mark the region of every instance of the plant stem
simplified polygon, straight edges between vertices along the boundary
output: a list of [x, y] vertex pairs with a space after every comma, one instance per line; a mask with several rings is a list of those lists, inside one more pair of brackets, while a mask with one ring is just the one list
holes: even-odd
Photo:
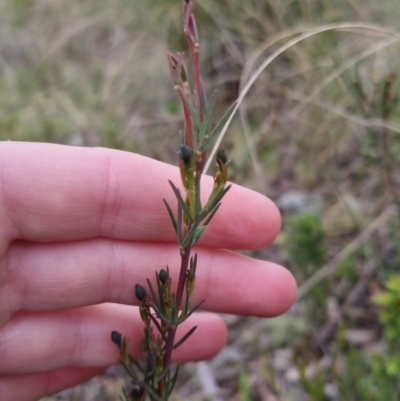
[[[192, 239], [183, 251], [181, 249], [181, 264], [179, 277], [176, 295], [176, 316], [174, 316], [174, 320], [176, 320], [181, 305], [185, 284], [186, 275], [188, 270], [190, 258], [190, 253], [192, 245]], [[167, 334], [167, 338], [164, 359], [164, 368], [170, 363], [174, 344], [177, 327], [173, 326], [168, 329]]]

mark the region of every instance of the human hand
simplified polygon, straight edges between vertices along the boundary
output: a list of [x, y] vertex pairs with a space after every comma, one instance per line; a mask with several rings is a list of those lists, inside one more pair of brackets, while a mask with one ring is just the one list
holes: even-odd
[[[0, 401], [31, 401], [85, 381], [117, 362], [120, 354], [110, 338], [111, 331], [116, 330], [130, 337], [133, 354], [137, 353], [142, 330], [142, 323], [136, 307], [135, 284], [146, 285], [146, 277], [153, 278], [154, 271], [168, 265], [175, 283], [179, 272], [180, 258], [172, 226], [162, 200], [163, 196], [173, 205], [174, 197], [167, 181], [180, 182], [179, 169], [135, 154], [105, 149], [76, 148], [58, 145], [2, 142], [0, 146]], [[207, 311], [265, 317], [278, 315], [287, 310], [295, 299], [296, 286], [292, 274], [278, 265], [248, 258], [224, 249], [255, 249], [267, 246], [276, 236], [280, 227], [279, 212], [271, 201], [255, 192], [233, 185], [196, 250], [199, 256], [194, 302], [205, 299], [204, 307]], [[197, 360], [211, 358], [223, 347], [226, 336], [224, 321], [213, 313], [198, 313], [179, 328], [184, 332], [198, 324], [198, 330], [173, 354], [176, 360]], [[212, 188], [212, 177], [204, 177], [204, 192]]]

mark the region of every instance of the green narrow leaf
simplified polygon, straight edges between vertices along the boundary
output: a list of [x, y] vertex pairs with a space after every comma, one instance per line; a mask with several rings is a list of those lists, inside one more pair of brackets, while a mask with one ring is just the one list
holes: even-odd
[[179, 364], [176, 369], [175, 373], [172, 379], [173, 380], [168, 380], [168, 384], [167, 399], [169, 398], [175, 386], [178, 375], [179, 369]]
[[210, 204], [206, 205], [208, 213], [216, 207], [216, 206], [222, 199], [225, 195], [230, 189], [232, 185], [231, 184], [226, 187], [224, 187], [220, 188], [218, 192], [215, 194], [211, 200]]
[[161, 398], [155, 391], [151, 386], [144, 382], [139, 382], [138, 385], [143, 388], [147, 391], [151, 399], [153, 399], [156, 401], [163, 401]]
[[131, 364], [135, 365], [135, 366], [140, 372], [145, 373], [145, 369], [140, 364], [137, 360], [130, 355], [127, 356], [129, 356], [129, 360]]
[[[157, 359], [156, 357], [154, 348], [152, 346], [150, 338], [148, 341], [146, 341], [148, 344], [147, 350], [148, 356], [147, 354], [147, 359], [150, 363], [152, 369], [153, 375], [157, 370]], [[149, 373], [148, 371], [147, 373]]]
[[189, 304], [189, 296], [188, 291], [186, 291], [185, 302], [185, 306], [183, 312], [182, 310], [180, 317], [179, 315], [179, 319], [183, 316], [184, 316], [188, 313], [190, 305]]
[[184, 96], [182, 96], [182, 100], [189, 110], [194, 123], [195, 123], [195, 125], [198, 132], [200, 130], [201, 124], [199, 116], [197, 112], [197, 111], [189, 100]]
[[154, 323], [162, 338], [166, 343], [167, 341], [167, 339], [163, 330], [157, 319], [151, 314], [150, 313], [150, 317], [153, 322]]
[[199, 218], [192, 226], [190, 230], [188, 232], [184, 240], [181, 245], [182, 248], [185, 248], [193, 238], [194, 235], [201, 221]]
[[164, 369], [158, 377], [157, 375], [157, 380], [160, 381], [164, 379], [168, 374], [170, 370], [171, 366], [171, 361]]
[[150, 305], [155, 311], [158, 317], [168, 326], [170, 325], [170, 323], [164, 315], [160, 310], [161, 309], [157, 308], [155, 304], [151, 303], [150, 304]]
[[211, 102], [207, 110], [203, 123], [202, 123], [199, 131], [198, 140], [200, 146], [206, 134], [208, 133], [210, 122], [212, 115], [214, 109], [216, 104], [217, 98], [216, 92], [214, 92], [212, 97]]
[[197, 328], [199, 326], [195, 326], [191, 329], [178, 341], [176, 343], [173, 347], [173, 349], [175, 349], [177, 348], [185, 342], [194, 332]]
[[196, 245], [200, 238], [203, 233], [208, 226], [211, 220], [214, 216], [218, 210], [221, 205], [221, 202], [220, 202], [212, 209], [209, 215], [203, 224], [202, 228], [204, 227], [203, 231], [200, 236], [199, 235], [197, 238], [195, 233], [194, 240], [192, 247], [193, 247]]
[[196, 272], [197, 266], [197, 253], [195, 253], [190, 259], [190, 269], [194, 271], [195, 272]]
[[182, 323], [190, 317], [205, 301], [205, 299], [204, 299], [198, 303], [188, 314], [182, 317], [183, 318], [178, 320], [178, 324], [180, 324]]
[[166, 200], [167, 199], [163, 198], [163, 201], [166, 207], [170, 218], [174, 228], [174, 229], [177, 234], [177, 223], [172, 211], [172, 210], [170, 206]]
[[172, 325], [174, 325], [176, 324], [175, 319], [176, 321], [176, 313], [177, 309], [176, 298], [176, 294], [174, 293], [172, 293], [171, 298], [171, 312], [172, 320]]
[[222, 203], [220, 201], [211, 211], [209, 215], [203, 224], [207, 226], [208, 226], [214, 216], [220, 207]]
[[147, 279], [148, 286], [150, 290], [151, 294], [153, 298], [154, 303], [159, 307], [160, 307], [159, 300], [157, 297], [153, 287], [149, 279], [147, 277], [146, 281]]
[[172, 181], [168, 180], [170, 181], [168, 181], [177, 199], [177, 200], [188, 219], [192, 222], [193, 222], [193, 218], [192, 217], [191, 212], [183, 199], [178, 188], [174, 185]]
[[161, 310], [161, 300], [163, 296], [162, 290], [162, 286], [161, 282], [159, 278], [159, 274], [160, 273], [156, 272], [156, 279], [157, 287], [159, 295], [159, 297], [157, 298], [160, 302], [158, 305], [155, 305]]
[[121, 363], [128, 375], [133, 381], [136, 381], [137, 379], [137, 377], [135, 373], [130, 367], [130, 366], [127, 365], [121, 361]]
[[177, 235], [178, 243], [181, 247], [182, 239], [182, 235], [181, 231], [182, 223], [182, 209], [180, 206], [179, 201], [178, 204], [178, 208], [177, 225], [178, 229], [177, 230]]
[[195, 194], [195, 218], [197, 218], [200, 212], [202, 207], [201, 202], [201, 174], [196, 174]]
[[221, 131], [223, 127], [230, 117], [234, 110], [235, 105], [236, 107], [236, 102], [234, 102], [228, 109], [224, 115], [218, 123], [214, 128], [210, 134], [208, 139], [201, 147], [201, 152], [205, 152], [209, 147]]
[[203, 226], [197, 228], [195, 232], [193, 237], [195, 242], [197, 242], [201, 237], [205, 231], [207, 227], [207, 225], [203, 225]]

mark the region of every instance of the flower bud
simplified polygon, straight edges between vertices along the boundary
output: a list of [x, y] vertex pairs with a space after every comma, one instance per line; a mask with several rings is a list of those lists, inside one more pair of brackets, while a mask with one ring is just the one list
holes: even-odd
[[144, 287], [139, 284], [136, 284], [135, 289], [135, 294], [138, 300], [142, 302], [146, 299], [146, 291]]
[[185, 166], [187, 166], [190, 162], [192, 158], [193, 153], [191, 149], [186, 145], [182, 145], [180, 149], [180, 156]]
[[113, 343], [114, 343], [120, 347], [121, 345], [122, 338], [121, 335], [122, 334], [117, 331], [112, 331], [111, 335], [111, 339]]
[[220, 148], [217, 155], [217, 160], [222, 162], [223, 164], [227, 164], [228, 160], [226, 152], [224, 148]]
[[159, 277], [160, 281], [164, 284], [165, 283], [169, 280], [169, 274], [166, 270], [162, 269], [161, 269], [159, 273]]

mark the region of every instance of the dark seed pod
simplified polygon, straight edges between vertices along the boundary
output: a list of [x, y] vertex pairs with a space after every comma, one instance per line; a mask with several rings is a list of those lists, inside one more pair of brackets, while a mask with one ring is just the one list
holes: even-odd
[[136, 284], [135, 289], [135, 294], [138, 300], [142, 302], [146, 299], [146, 291], [144, 287], [139, 284]]
[[120, 347], [121, 345], [121, 339], [122, 341], [121, 333], [120, 333], [117, 331], [112, 331], [111, 335], [111, 339], [113, 343], [114, 343]]
[[192, 156], [193, 153], [191, 149], [186, 145], [182, 145], [180, 149], [180, 156], [184, 164], [184, 165], [188, 165], [190, 163]]
[[164, 283], [168, 281], [169, 279], [169, 274], [166, 270], [162, 269], [161, 269], [159, 273], [159, 278], [162, 283]]
[[226, 149], [222, 148], [218, 151], [217, 158], [217, 160], [221, 161], [224, 164], [226, 164], [228, 161], [227, 155], [225, 150]]
[[140, 399], [140, 398], [142, 394], [142, 392], [139, 386], [136, 386], [131, 390], [130, 394], [133, 399], [133, 400]]

